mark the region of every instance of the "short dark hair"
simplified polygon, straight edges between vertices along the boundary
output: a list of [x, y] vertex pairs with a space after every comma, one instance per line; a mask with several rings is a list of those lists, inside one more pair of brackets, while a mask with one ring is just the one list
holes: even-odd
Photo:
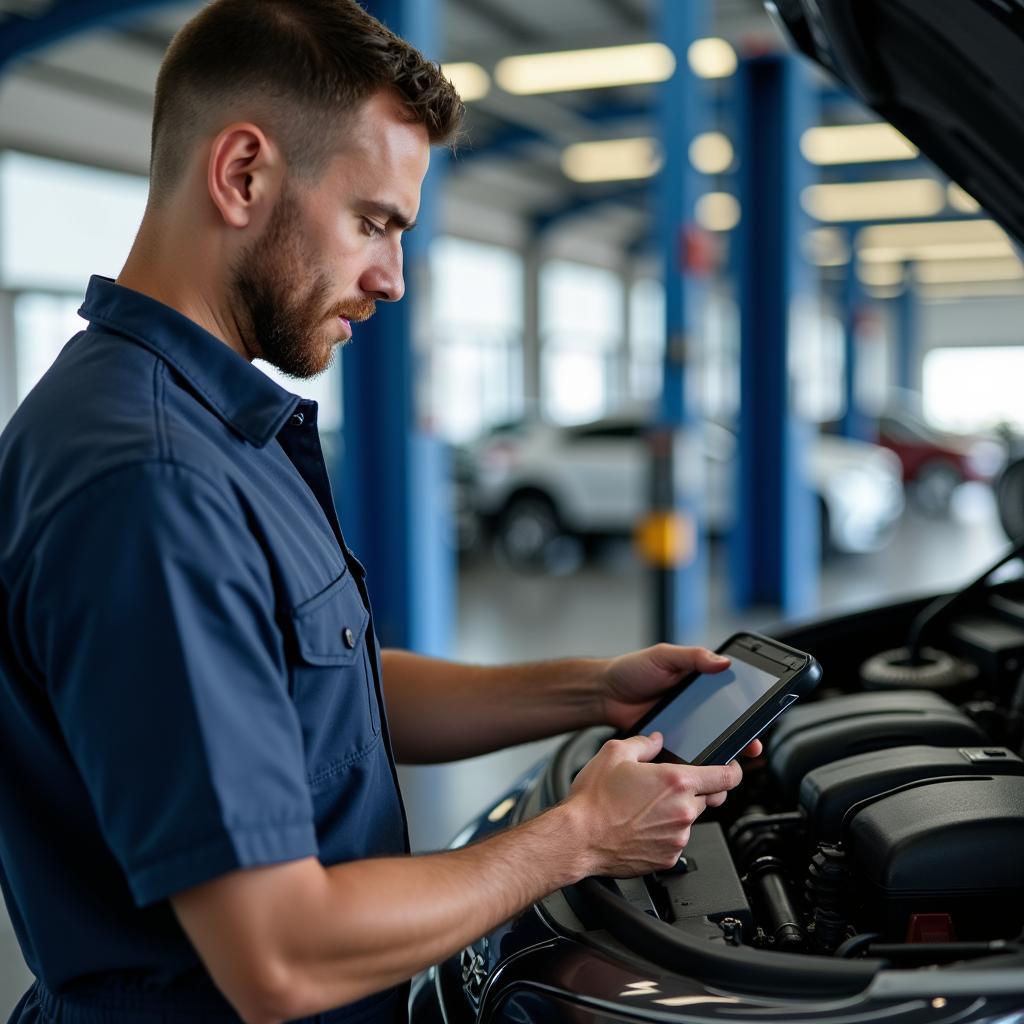
[[158, 199], [172, 192], [182, 179], [197, 140], [216, 128], [215, 119], [228, 102], [263, 126], [282, 149], [290, 169], [303, 178], [320, 174], [329, 156], [338, 149], [345, 123], [371, 95], [383, 90], [393, 92], [406, 109], [410, 122], [424, 124], [431, 143], [454, 143], [465, 111], [459, 95], [434, 63], [351, 0], [214, 0], [178, 32], [167, 51], [157, 79], [151, 150], [151, 193]]

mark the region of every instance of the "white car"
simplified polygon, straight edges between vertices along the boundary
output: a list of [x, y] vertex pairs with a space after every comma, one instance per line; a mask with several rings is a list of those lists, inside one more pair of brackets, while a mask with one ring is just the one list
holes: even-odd
[[[516, 565], [543, 565], [543, 552], [554, 538], [566, 535], [628, 534], [647, 510], [649, 459], [645, 436], [649, 428], [635, 420], [609, 419], [567, 428], [526, 421], [497, 429], [469, 449], [473, 473], [464, 475], [463, 486], [471, 489], [476, 512], [492, 526], [504, 554]], [[898, 457], [877, 445], [821, 434], [811, 444], [809, 476], [820, 502], [823, 548], [846, 552], [867, 552], [885, 545], [905, 505]], [[703, 428], [705, 520], [709, 533], [726, 533], [734, 515], [735, 434], [717, 423], [707, 423]]]

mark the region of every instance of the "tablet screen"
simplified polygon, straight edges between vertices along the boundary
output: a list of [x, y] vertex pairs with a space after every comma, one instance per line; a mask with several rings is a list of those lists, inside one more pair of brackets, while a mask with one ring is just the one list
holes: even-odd
[[779, 682], [779, 677], [734, 658], [729, 669], [713, 674], [702, 674], [642, 729], [645, 735], [659, 730], [664, 736], [664, 748], [685, 761], [691, 762], [718, 737], [727, 730]]

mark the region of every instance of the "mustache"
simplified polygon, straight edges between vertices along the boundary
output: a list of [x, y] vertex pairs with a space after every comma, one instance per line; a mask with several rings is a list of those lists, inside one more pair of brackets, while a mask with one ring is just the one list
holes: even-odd
[[340, 304], [332, 310], [332, 315], [343, 318], [351, 322], [361, 322], [367, 320], [375, 313], [376, 301], [370, 297]]

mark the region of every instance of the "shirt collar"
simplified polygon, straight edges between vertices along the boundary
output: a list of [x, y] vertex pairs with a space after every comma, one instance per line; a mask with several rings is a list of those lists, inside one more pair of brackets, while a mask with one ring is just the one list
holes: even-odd
[[300, 401], [299, 397], [288, 392], [224, 342], [179, 312], [148, 296], [117, 284], [112, 279], [92, 276], [79, 315], [94, 325], [125, 335], [150, 350], [169, 364], [190, 383], [197, 397], [234, 430], [255, 446], [262, 447], [278, 434]]

